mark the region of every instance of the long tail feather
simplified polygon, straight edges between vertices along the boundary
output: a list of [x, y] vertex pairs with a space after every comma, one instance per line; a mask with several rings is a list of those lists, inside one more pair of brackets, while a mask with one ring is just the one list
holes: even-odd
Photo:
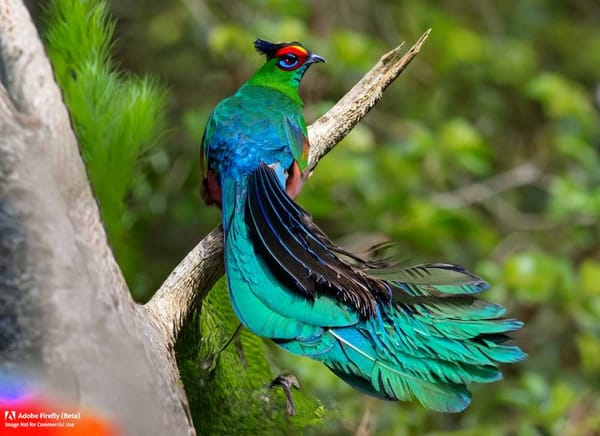
[[260, 259], [286, 287], [306, 299], [327, 298], [342, 304], [332, 306], [361, 316], [345, 326], [323, 324], [309, 336], [275, 340], [280, 346], [291, 352], [320, 360], [345, 381], [363, 392], [389, 400], [418, 400], [429, 409], [448, 412], [460, 411], [469, 405], [471, 397], [465, 385], [472, 382], [486, 383], [501, 379], [498, 363], [512, 363], [523, 359], [525, 355], [518, 347], [510, 344], [506, 334], [522, 327], [521, 321], [501, 318], [506, 311], [501, 306], [480, 300], [475, 297], [488, 288], [488, 283], [460, 266], [443, 263], [401, 266], [392, 262], [364, 260], [335, 245], [313, 222], [309, 214], [290, 199], [274, 170], [262, 164], [248, 179], [248, 186], [245, 221], [252, 242]]

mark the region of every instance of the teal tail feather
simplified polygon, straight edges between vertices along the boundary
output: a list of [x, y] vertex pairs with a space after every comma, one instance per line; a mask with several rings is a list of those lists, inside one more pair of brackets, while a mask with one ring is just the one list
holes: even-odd
[[504, 307], [478, 299], [478, 295], [489, 287], [485, 281], [457, 265], [441, 263], [402, 266], [385, 261], [364, 260], [335, 245], [312, 221], [311, 216], [288, 197], [275, 171], [266, 165], [262, 165], [243, 182], [243, 190], [229, 196], [238, 204], [236, 211], [225, 215], [227, 208], [224, 201], [224, 225], [230, 220], [236, 224], [226, 228], [226, 266], [233, 301], [241, 318], [257, 334], [270, 337], [281, 347], [292, 353], [309, 357], [322, 362], [342, 379], [360, 391], [387, 400], [417, 400], [428, 409], [444, 412], [457, 412], [465, 409], [472, 399], [467, 384], [492, 382], [502, 379], [499, 364], [519, 362], [526, 357], [519, 347], [511, 344], [507, 334], [521, 328], [523, 324], [515, 319], [504, 319]]
[[508, 344], [506, 333], [520, 329], [523, 323], [515, 320], [496, 318], [505, 311], [476, 299], [471, 311], [467, 309], [468, 304], [464, 301], [438, 302], [430, 305], [420, 302], [410, 306], [382, 305], [376, 316], [349, 327], [325, 329], [319, 338], [312, 338], [308, 341], [299, 339], [278, 343], [285, 349], [293, 353], [307, 356], [325, 363], [335, 374], [360, 391], [387, 400], [417, 400], [426, 408], [442, 412], [460, 412], [470, 404], [471, 396], [466, 386], [470, 383], [487, 383], [497, 381], [503, 378], [497, 364], [519, 362], [525, 358], [525, 354], [517, 346]]

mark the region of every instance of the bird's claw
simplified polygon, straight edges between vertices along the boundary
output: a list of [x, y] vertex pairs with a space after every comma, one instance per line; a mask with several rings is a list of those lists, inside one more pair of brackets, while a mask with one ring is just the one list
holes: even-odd
[[288, 417], [296, 415], [296, 411], [292, 397], [291, 388], [300, 389], [299, 383], [297, 379], [294, 375], [290, 374], [279, 374], [271, 383], [269, 387], [271, 388], [279, 386], [283, 389], [286, 399], [286, 413]]

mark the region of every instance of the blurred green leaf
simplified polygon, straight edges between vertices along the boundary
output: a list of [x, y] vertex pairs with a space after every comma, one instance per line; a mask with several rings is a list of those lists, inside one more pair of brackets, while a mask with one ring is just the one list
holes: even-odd
[[529, 96], [540, 102], [548, 115], [553, 118], [572, 117], [576, 118], [582, 121], [591, 122], [591, 119], [594, 115], [589, 98], [581, 88], [580, 86], [557, 74], [553, 73], [541, 73], [528, 84], [528, 92]]
[[579, 266], [579, 282], [577, 287], [583, 295], [592, 296], [600, 296], [600, 262], [589, 259], [587, 259]]
[[592, 374], [597, 374], [600, 370], [600, 335], [585, 334], [577, 335], [576, 341], [578, 350], [582, 365], [582, 369]]
[[568, 268], [563, 265], [561, 260], [545, 254], [536, 252], [518, 254], [510, 257], [504, 262], [504, 277], [506, 284], [512, 288], [516, 296], [523, 301], [534, 303], [536, 302], [551, 301], [558, 298], [569, 280], [568, 276], [569, 272]]

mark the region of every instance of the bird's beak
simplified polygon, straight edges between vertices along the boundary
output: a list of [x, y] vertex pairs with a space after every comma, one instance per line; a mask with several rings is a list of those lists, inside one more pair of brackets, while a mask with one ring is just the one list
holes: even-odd
[[325, 63], [326, 61], [324, 58], [314, 53], [310, 53], [310, 54], [306, 62], [307, 64], [318, 63]]

